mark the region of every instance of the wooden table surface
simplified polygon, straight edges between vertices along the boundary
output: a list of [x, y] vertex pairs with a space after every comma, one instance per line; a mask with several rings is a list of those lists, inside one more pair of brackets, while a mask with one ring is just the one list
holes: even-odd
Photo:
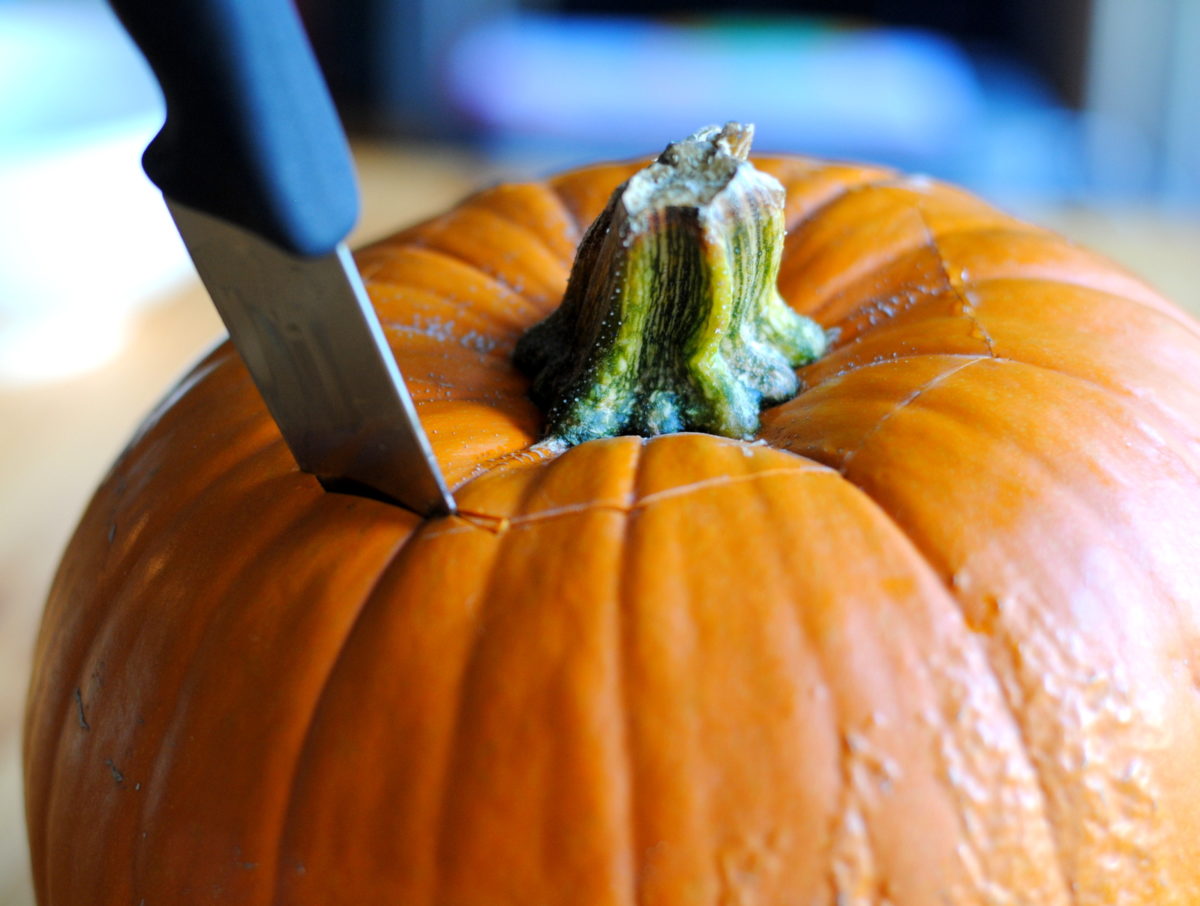
[[[20, 756], [20, 727], [32, 645], [42, 600], [58, 557], [91, 492], [128, 437], [164, 390], [222, 334], [221, 326], [199, 284], [191, 281], [143, 308], [132, 324], [128, 344], [118, 359], [77, 378], [17, 386], [0, 382], [0, 595], [0, 906], [32, 905], [23, 828]], [[1033, 217], [1151, 277], [1163, 291], [1200, 316], [1200, 221], [1121, 209], [1047, 209], [1032, 213]], [[364, 203], [363, 220], [351, 241], [362, 242], [442, 209], [471, 190], [504, 174], [460, 152], [361, 144], [356, 147]]]

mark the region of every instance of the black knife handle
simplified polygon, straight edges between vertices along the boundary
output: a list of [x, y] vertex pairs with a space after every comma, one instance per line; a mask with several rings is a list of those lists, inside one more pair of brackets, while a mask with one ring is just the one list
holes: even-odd
[[357, 221], [359, 200], [351, 154], [341, 124], [296, 11], [289, 0], [110, 0], [114, 11], [145, 56], [163, 89], [167, 110], [165, 125], [147, 148], [142, 161], [147, 175], [170, 199], [244, 227], [294, 254], [310, 256], [331, 252]]

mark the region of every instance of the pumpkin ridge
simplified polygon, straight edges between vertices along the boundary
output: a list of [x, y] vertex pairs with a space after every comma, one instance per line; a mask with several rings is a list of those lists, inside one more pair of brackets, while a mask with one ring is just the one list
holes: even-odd
[[[898, 354], [879, 359], [849, 363], [835, 371], [829, 372], [815, 382], [806, 384], [797, 398], [805, 393], [862, 370], [884, 366], [890, 363], [928, 358], [957, 359], [987, 359], [992, 357], [973, 352], [918, 351]], [[792, 401], [787, 401], [766, 411], [772, 411], [786, 406]], [[842, 349], [852, 349], [854, 344], [849, 344]], [[1003, 357], [994, 357], [998, 361], [1003, 361]]]
[[[1052, 242], [1091, 257], [1094, 268], [1083, 275], [1093, 277], [1097, 269], [1104, 275], [1120, 278], [1141, 289], [1145, 296], [1135, 296], [1107, 289], [1094, 283], [1059, 276], [1015, 274], [980, 278], [971, 276], [963, 288], [980, 287], [991, 283], [1025, 281], [1091, 290], [1159, 315], [1195, 337], [1200, 338], [1200, 326], [1166, 302], [1154, 288], [1109, 259], [1077, 245], [1065, 236], [1013, 217], [1009, 226], [1002, 227], [993, 225], [958, 227], [935, 233], [924, 216], [920, 215], [934, 242], [938, 243], [948, 237], [958, 238], [1007, 234], [1035, 238], [1043, 242]], [[896, 256], [859, 275], [851, 285], [866, 281], [895, 264], [904, 255], [916, 250], [912, 247], [902, 247]], [[844, 290], [837, 290], [811, 309], [810, 314], [815, 317], [836, 301]], [[946, 258], [939, 243], [936, 250], [948, 278], [947, 285], [958, 288], [950, 277]], [[873, 300], [867, 298], [845, 317], [850, 317]], [[1154, 298], [1160, 304], [1151, 304]]]
[[646, 850], [636, 808], [643, 783], [639, 783], [634, 743], [634, 698], [630, 686], [629, 668], [633, 635], [631, 572], [629, 568], [633, 522], [631, 515], [641, 480], [645, 441], [637, 445], [630, 467], [629, 506], [626, 510], [620, 543], [617, 565], [619, 578], [616, 587], [617, 597], [614, 613], [617, 624], [615, 636], [617, 640], [615, 665], [619, 712], [622, 716], [620, 745], [626, 772], [624, 788], [626, 795], [625, 807], [628, 818], [628, 852], [625, 856], [629, 871], [629, 906], [638, 906], [640, 881], [644, 870], [644, 855]]
[[[464, 347], [468, 354], [485, 359], [507, 360], [511, 355], [516, 337], [494, 324], [481, 324], [477, 327], [470, 327], [460, 336], [451, 335], [450, 331], [459, 324], [457, 320], [423, 325], [419, 323], [421, 315], [411, 309], [406, 309], [394, 315], [381, 313], [380, 322], [386, 333], [395, 336], [406, 348], [411, 343], [427, 340], [438, 344], [438, 351], [453, 350], [455, 345]], [[446, 330], [445, 336], [435, 333], [440, 329]], [[420, 380], [419, 375], [412, 380]]]
[[[425, 293], [437, 293], [426, 287], [381, 273], [402, 253], [439, 261], [469, 271], [471, 276], [495, 287], [498, 294], [521, 303], [536, 316], [544, 311], [543, 307], [512, 287], [502, 279], [486, 272], [461, 255], [414, 240], [405, 238], [406, 233], [399, 233], [390, 239], [382, 240], [358, 253], [356, 260], [373, 301], [378, 306], [401, 305], [406, 314], [413, 314], [402, 297], [407, 290]], [[385, 289], [395, 293], [402, 298], [387, 298], [375, 299], [375, 292], [382, 293]], [[374, 260], [381, 255], [382, 261]]]
[[[459, 773], [454, 766], [464, 748], [461, 741], [466, 734], [467, 708], [467, 693], [473, 668], [477, 670], [483, 634], [476, 631], [466, 645], [455, 681], [454, 700], [448, 740], [444, 750], [448, 757], [441, 759], [443, 772], [433, 826], [434, 840], [432, 888], [428, 906], [441, 906], [443, 901], [441, 892], [446, 886], [447, 855], [454, 847], [449, 820], [453, 788], [453, 778]], [[503, 545], [498, 544], [493, 547], [490, 560], [485, 570], [481, 563], [474, 566], [486, 575], [481, 583], [482, 591], [473, 621], [476, 625], [486, 624], [491, 602], [497, 597], [491, 592], [503, 577], [496, 567], [504, 552]], [[519, 513], [549, 477], [549, 469], [534, 471], [534, 478], [522, 489], [516, 508]]]
[[[892, 356], [882, 359], [848, 364], [843, 368], [828, 374], [815, 383], [807, 385], [800, 395], [857, 372], [879, 367], [884, 367], [892, 363], [929, 358], [952, 359], [969, 359], [977, 361], [993, 361], [1000, 364], [1018, 365], [1073, 379], [1119, 398], [1145, 403], [1145, 398], [1118, 388], [1108, 386], [1074, 373], [1048, 365], [1000, 355], [984, 356], [975, 353], [955, 352], [923, 351]], [[791, 400], [764, 411], [769, 412], [787, 407]], [[1174, 421], [1169, 414], [1156, 411], [1158, 416]]]
[[[210, 652], [221, 647], [223, 639], [218, 630], [231, 605], [223, 602], [209, 609], [201, 628], [194, 634], [196, 639], [193, 650], [203, 654], [192, 658], [189, 667], [180, 673], [174, 694], [184, 694], [191, 687], [204, 685], [204, 674], [212, 658]], [[138, 828], [145, 829], [144, 816], [162, 812], [164, 798], [169, 801], [169, 777], [178, 768], [179, 758], [162, 758], [154, 760], [154, 769], [142, 786], [148, 792], [138, 810]], [[320, 495], [307, 500], [288, 517], [280, 519], [275, 531], [266, 534], [251, 546], [257, 550], [268, 550], [307, 523], [321, 525], [326, 502]], [[171, 719], [163, 724], [158, 736], [165, 749], [183, 749], [176, 741], [187, 738], [190, 731], [187, 724], [189, 713], [185, 708], [174, 709]], [[213, 598], [222, 599], [226, 597], [224, 590], [252, 584], [244, 581], [262, 566], [251, 557], [233, 572], [224, 586], [216, 584], [209, 586]], [[140, 848], [135, 853], [135, 874], [144, 876], [147, 863], [153, 868], [153, 856]], [[279, 833], [270, 835], [282, 840], [282, 831], [291, 808], [290, 792], [279, 804]], [[295, 751], [298, 759], [302, 753], [307, 736], [307, 729], [297, 737]], [[347, 620], [342, 645], [356, 623], [355, 617]], [[397, 542], [402, 546], [415, 534], [414, 529]], [[278, 875], [281, 853], [276, 852], [275, 870]], [[326, 683], [323, 679], [317, 686], [317, 700]], [[245, 600], [235, 599], [234, 605], [245, 605]], [[153, 791], [164, 791], [159, 797], [154, 798]]]
[[[925, 358], [968, 359], [961, 364], [940, 373], [911, 392], [875, 423], [861, 438], [858, 446], [844, 456], [836, 471], [865, 493], [869, 493], [846, 475], [854, 455], [862, 450], [890, 419], [922, 395], [970, 366], [990, 363], [1000, 368], [1012, 366], [1051, 375], [1067, 384], [1086, 388], [1109, 401], [1130, 420], [1151, 422], [1153, 432], [1169, 436], [1175, 442], [1156, 448], [1175, 462], [1181, 471], [1200, 473], [1200, 460], [1191, 453], [1193, 446], [1186, 436], [1180, 438], [1180, 425], [1167, 413], [1145, 409], [1145, 398], [1100, 383], [1083, 376], [1037, 363], [998, 356], [992, 358], [974, 355], [933, 353], [918, 353], [875, 362], [864, 363], [840, 373], [839, 376], [878, 367], [885, 367], [897, 361]], [[768, 443], [774, 448], [791, 452], [803, 459], [808, 458], [768, 439]], [[1031, 460], [1043, 469], [1048, 468], [1048, 463], [1041, 458]], [[1148, 575], [1157, 580], [1157, 575], [1148, 570]]]
[[490, 273], [460, 253], [431, 244], [423, 240], [414, 239], [406, 242], [404, 247], [420, 250], [429, 254], [443, 257], [451, 260], [470, 269], [476, 276], [481, 277], [499, 286], [503, 291], [520, 299], [532, 310], [540, 313], [546, 310], [543, 305], [526, 295], [497, 274]]
[[359, 627], [360, 619], [382, 587], [384, 580], [396, 569], [404, 553], [419, 533], [419, 527], [399, 539], [381, 567], [367, 592], [357, 606], [354, 617], [348, 621], [343, 635], [309, 706], [305, 709], [307, 713], [306, 725], [300, 737], [291, 766], [291, 778], [288, 792], [284, 799], [274, 861], [275, 892], [271, 899], [274, 906], [284, 906], [286, 893], [283, 887], [285, 848], [289, 841], [287, 832], [300, 790], [301, 768], [313, 742], [313, 731], [331, 679], [337, 672], [345, 655], [349, 641]]
[[[1181, 414], [1154, 405], [1153, 400], [1135, 392], [1123, 383], [1111, 386], [1065, 369], [1046, 363], [1032, 361], [996, 353], [993, 348], [988, 358], [998, 363], [1025, 366], [1079, 381], [1117, 398], [1134, 401], [1140, 406], [1147, 406], [1157, 423], [1166, 422], [1170, 427], [1169, 433], [1186, 442], [1188, 431]], [[800, 371], [803, 384], [800, 397], [806, 392], [858, 371], [886, 365], [893, 362], [931, 357], [942, 358], [982, 358], [974, 353], [925, 350], [893, 355], [881, 359], [846, 363], [843, 367], [825, 374], [814, 383], [804, 380], [805, 368]], [[1168, 326], [1174, 326], [1178, 323], [1166, 314], [1150, 306], [1143, 306], [1126, 297], [1108, 293], [1088, 287], [1080, 287], [1108, 297], [1118, 303], [1130, 302], [1153, 318]], [[1023, 278], [998, 278], [997, 281], [980, 281], [979, 285], [992, 282], [1024, 282]], [[882, 329], [882, 323], [862, 332], [859, 337], [867, 336], [874, 330]], [[858, 336], [849, 344], [834, 350], [850, 349], [860, 340]], [[764, 411], [764, 413], [790, 405], [788, 401]], [[981, 331], [985, 330], [976, 313], [975, 320]], [[1039, 281], [1057, 285], [1058, 281]]]
[[[1017, 365], [1060, 376], [1071, 381], [1091, 387], [1111, 398], [1131, 404], [1131, 408], [1136, 408], [1140, 416], [1155, 423], [1156, 428], [1160, 428], [1181, 441], [1179, 448], [1173, 443], [1170, 451], [1195, 472], [1200, 473], [1200, 466], [1194, 463], [1192, 456], [1183, 454], [1192, 444], [1187, 437], [1187, 429], [1169, 412], [1158, 409], [1143, 409], [1148, 403], [1146, 398], [1131, 392], [1127, 389], [1109, 386], [1077, 374], [1040, 363], [1030, 362], [998, 355], [994, 360], [998, 363]], [[1178, 437], [1182, 431], [1184, 438]]]
[[[392, 319], [380, 321], [385, 330], [406, 341], [427, 339], [438, 344], [436, 350], [405, 349], [398, 352], [397, 357], [401, 355], [408, 359], [413, 359], [421, 355], [434, 356], [440, 354], [457, 359], [453, 346], [465, 346], [461, 337], [433, 338], [423, 333], [420, 327]], [[515, 375], [520, 374], [510, 367], [496, 368], [496, 363], [509, 367], [514, 343], [509, 338], [495, 339], [491, 348], [466, 348], [466, 355], [476, 357], [482, 365], [492, 371], [510, 371]], [[409, 384], [437, 385], [451, 394], [454, 388], [445, 387], [445, 378], [437, 379], [419, 374], [405, 380]], [[476, 397], [476, 401], [496, 398], [494, 393], [488, 397]], [[460, 396], [447, 396], [442, 399], [468, 399]]]
[[[598, 216], [615, 187], [626, 180], [653, 161], [655, 155], [646, 155], [611, 163], [595, 164], [551, 175], [544, 180], [559, 196], [577, 224], [581, 239], [588, 224]], [[600, 191], [595, 190], [598, 177], [604, 185]], [[593, 205], [587, 196], [591, 194], [598, 195]], [[589, 203], [593, 209], [589, 211]]]
[[895, 170], [879, 165], [809, 159], [801, 159], [808, 166], [792, 167], [787, 165], [792, 159], [767, 155], [759, 157], [752, 154], [752, 162], [781, 181], [787, 190], [788, 199], [785, 203], [785, 223], [788, 230], [804, 222], [811, 214], [849, 189], [894, 178], [897, 174]]
[[[1089, 378], [1047, 365], [998, 355], [990, 357], [958, 353], [921, 352], [889, 358], [884, 360], [861, 363], [832, 374], [810, 388], [819, 387], [831, 381], [856, 372], [889, 365], [898, 361], [926, 358], [967, 359], [962, 364], [941, 373], [912, 392], [890, 410], [867, 432], [861, 437], [859, 446], [845, 455], [837, 470], [844, 476], [851, 460], [883, 426], [889, 419], [926, 392], [969, 366], [985, 362], [994, 362], [998, 367], [1013, 366], [1031, 369], [1063, 379], [1067, 382], [1089, 388], [1120, 406], [1132, 416], [1151, 422], [1156, 430], [1174, 438], [1168, 449], [1170, 456], [1186, 470], [1200, 473], [1200, 462], [1190, 454], [1191, 445], [1186, 430], [1170, 413], [1155, 409], [1147, 409], [1145, 398], [1125, 390], [1103, 384]], [[793, 451], [768, 439], [768, 444], [777, 449]], [[780, 409], [789, 405], [790, 401], [773, 408]]]
[[109, 482], [147, 436], [157, 428], [160, 422], [174, 407], [177, 402], [193, 392], [211, 376], [225, 368], [231, 349], [227, 340], [217, 340], [169, 388], [163, 398], [156, 403], [117, 456], [102, 479], [103, 484]]
[[[1200, 474], [1200, 462], [1189, 453], [1193, 445], [1187, 437], [1185, 428], [1169, 413], [1154, 409], [1146, 410], [1146, 398], [1125, 390], [1103, 384], [1083, 376], [1043, 364], [998, 356], [993, 360], [1000, 365], [1013, 365], [1059, 376], [1069, 382], [1088, 387], [1119, 404], [1137, 417], [1154, 423], [1154, 428], [1172, 436], [1179, 443], [1173, 443], [1167, 448], [1172, 457], [1188, 470]], [[1186, 435], [1182, 438], [1178, 435], [1182, 432]]]
[[[241, 458], [230, 469], [219, 471], [212, 483], [181, 506], [154, 532], [143, 530], [139, 533], [132, 548], [120, 556], [120, 561], [109, 566], [100, 585], [105, 601], [127, 587], [130, 572], [156, 542], [155, 536], [166, 528], [176, 527], [198, 508], [211, 490], [257, 468], [260, 458], [273, 452], [282, 439], [276, 434], [250, 456]], [[79, 623], [67, 627], [66, 631], [75, 639], [66, 656], [60, 656], [64, 663], [83, 666], [97, 663], [96, 653], [115, 631], [112, 624], [122, 613], [110, 611], [90, 618], [86, 611], [79, 614]], [[74, 714], [74, 695], [78, 683], [60, 683], [61, 691], [51, 688], [30, 689], [30, 694], [40, 694], [45, 701], [35, 712], [42, 714]], [[46, 769], [36, 792], [26, 793], [27, 809], [36, 801], [44, 803], [39, 813], [50, 818], [41, 822], [46, 832], [56, 810], [53, 804], [62, 787], [54, 785], [54, 770]], [[47, 749], [38, 760], [47, 765], [55, 765], [68, 733], [77, 728], [73, 721], [68, 721], [48, 735]], [[140, 454], [140, 445], [131, 444], [105, 479], [110, 482], [122, 468], [132, 468], [132, 458]], [[48, 846], [43, 853], [46, 864], [37, 886], [43, 891], [55, 876], [53, 869], [54, 849]], [[118, 499], [115, 495], [106, 502], [110, 520]], [[48, 642], [40, 634], [36, 650], [41, 653]], [[25, 746], [31, 745], [31, 727], [25, 727]], [[141, 435], [147, 438], [159, 423], [157, 422]], [[92, 513], [85, 513], [80, 525], [92, 518]], [[36, 710], [31, 706], [28, 712], [32, 716]], [[35, 654], [35, 664], [43, 655]], [[257, 415], [246, 422], [260, 420]]]
[[[841, 287], [835, 287], [807, 310], [808, 316], [819, 320], [824, 313], [841, 298], [843, 293], [858, 284], [894, 266], [904, 257], [920, 250], [922, 246], [917, 244], [909, 245], [897, 243], [889, 256], [874, 266], [856, 275], [853, 280]], [[838, 324], [875, 301], [875, 297], [867, 296], [860, 299], [847, 316], [839, 320]], [[787, 264], [790, 257], [785, 245], [783, 265]], [[836, 329], [837, 323], [830, 326]], [[795, 236], [800, 237], [801, 233], [796, 233]], [[788, 234], [790, 239], [793, 234]]]
[[[945, 193], [953, 188], [941, 183], [934, 184], [932, 193], [918, 180], [901, 174], [853, 185], [829, 199], [798, 225], [801, 229], [793, 232], [790, 227], [780, 276], [789, 278], [796, 266], [790, 263], [795, 245], [807, 238], [802, 228], [812, 222], [813, 227], [820, 226], [820, 219], [835, 206], [848, 203], [856, 196], [889, 189], [923, 195], [932, 203], [953, 204], [954, 197], [946, 198]], [[854, 274], [848, 281], [827, 289], [825, 293], [811, 300], [805, 312], [817, 318], [845, 293], [895, 265], [905, 256], [921, 249], [923, 245], [911, 237], [908, 242], [898, 239], [889, 242], [889, 254], [876, 264]], [[886, 222], [892, 224], [902, 217], [914, 215], [923, 232], [938, 237], [945, 235], [968, 235], [976, 230], [991, 231], [998, 228], [995, 222], [950, 228], [942, 232], [934, 230], [925, 215], [920, 199], [913, 199], [904, 204], [894, 203], [886, 213]], [[1045, 237], [1062, 238], [1050, 231], [1018, 219], [978, 199], [972, 199], [981, 213], [985, 211], [1008, 228], [1023, 234]], [[830, 243], [818, 248], [828, 250]], [[861, 301], [854, 310], [862, 308]]]
[[[1093, 276], [1097, 270], [1104, 275], [1123, 279], [1139, 287], [1147, 296], [1137, 297], [1110, 290], [1092, 283], [1066, 279], [1062, 276], [1032, 275], [1017, 274], [982, 278], [970, 277], [965, 285], [972, 287], [1007, 281], [1025, 281], [1088, 289], [1143, 309], [1157, 313], [1195, 336], [1200, 337], [1200, 326], [1166, 301], [1154, 288], [1106, 257], [1078, 246], [1066, 236], [1026, 222], [1014, 217], [1010, 227], [1001, 228], [994, 225], [959, 227], [935, 233], [917, 208], [931, 235], [931, 242], [936, 243], [948, 237], [963, 238], [1003, 234], [1037, 238], [1044, 242], [1051, 242], [1090, 256], [1094, 267], [1084, 276]], [[937, 250], [944, 269], [948, 263], [939, 244]], [[1151, 304], [1150, 299], [1155, 300], [1161, 304]], [[877, 273], [881, 267], [868, 273]]]
[[[550, 257], [562, 264], [564, 268], [570, 269], [573, 255], [573, 249], [567, 258], [548, 244], [543, 235], [523, 218], [492, 206], [489, 202], [495, 190], [485, 190], [466, 203], [473, 208], [491, 215], [517, 229]], [[522, 188], [528, 188], [536, 191], [553, 202], [554, 206], [566, 215], [566, 219], [573, 232], [568, 242], [573, 246], [577, 246], [582, 234], [577, 221], [569, 212], [559, 196], [548, 188], [544, 181], [527, 181], [516, 185]]]
[[573, 227], [576, 247], [581, 240], [587, 225], [582, 222], [578, 212], [569, 203], [562, 189], [551, 179], [543, 179], [537, 183], [553, 196]]
[[[785, 223], [785, 228], [788, 233], [801, 230], [811, 222], [820, 218], [828, 209], [852, 196], [864, 192], [896, 185], [897, 175], [893, 173], [882, 177], [869, 179], [863, 182], [847, 185], [843, 183], [841, 190], [820, 201], [817, 205], [800, 213]], [[804, 179], [784, 183], [785, 190], [790, 190], [793, 185], [801, 184]]]
[[[541, 237], [524, 222], [511, 218], [485, 206], [466, 202], [448, 214], [415, 226], [410, 232], [409, 244], [442, 251], [500, 282], [535, 305], [553, 305], [561, 294], [571, 264], [543, 243]], [[491, 245], [483, 248], [463, 251], [454, 247], [453, 238], [460, 233], [465, 236], [487, 236], [494, 244], [502, 242], [494, 234], [510, 231], [518, 236], [502, 236], [504, 252]], [[512, 249], [521, 249], [524, 259], [541, 258], [540, 262], [528, 261], [530, 266], [517, 272], [518, 283], [503, 275], [501, 264], [513, 258]], [[553, 269], [553, 276], [544, 284], [541, 279], [550, 275], [539, 272], [535, 264], [547, 264], [547, 270]], [[465, 227], [458, 220], [480, 221]], [[473, 251], [479, 254], [478, 261], [468, 257]], [[527, 284], [535, 295], [526, 295]]]
[[[138, 640], [145, 636], [153, 620], [136, 619], [152, 612], [153, 591], [159, 586], [158, 575], [151, 576], [148, 582], [143, 581], [148, 567], [139, 567], [140, 554], [133, 562], [124, 562], [119, 570], [120, 578], [113, 596], [119, 598], [129, 594], [130, 585], [143, 585], [151, 590], [151, 594], [138, 593], [144, 607], [132, 614], [128, 609], [112, 610], [87, 635], [86, 643], [71, 663], [79, 665], [81, 677], [88, 675], [96, 665], [104, 663], [102, 653], [115, 647], [119, 650], [136, 650]], [[139, 799], [134, 826], [142, 828], [155, 791], [162, 789], [161, 773], [173, 766], [170, 758], [152, 761], [152, 770], [142, 782], [144, 793]], [[159, 528], [155, 535], [187, 533], [185, 527], [206, 499], [207, 494], [195, 498]], [[254, 472], [260, 458], [274, 452], [274, 441], [211, 481], [208, 490], [240, 476], [242, 471]], [[218, 590], [236, 587], [242, 574], [255, 564], [251, 559], [232, 573], [223, 585], [214, 585]], [[282, 519], [266, 537], [283, 537], [293, 528], [298, 518]], [[64, 793], [60, 785], [49, 792], [45, 811], [52, 819], [60, 809], [54, 802]], [[320, 504], [320, 498], [293, 500], [297, 513], [311, 512]], [[54, 757], [56, 761], [60, 745], [73, 727], [68, 723], [63, 732], [54, 735]], [[219, 607], [206, 613], [205, 625], [210, 626], [218, 617]], [[191, 670], [180, 674], [179, 689], [187, 685]], [[136, 752], [136, 745], [126, 737], [117, 737], [116, 743], [128, 743]], [[100, 718], [92, 716], [90, 734], [97, 730]], [[114, 647], [114, 639], [129, 637], [131, 641]], [[183, 716], [177, 712], [167, 726], [178, 723]], [[51, 866], [47, 876], [52, 884], [57, 875]], [[195, 661], [195, 669], [203, 670], [203, 662]], [[161, 543], [156, 538], [149, 542], [153, 547]], [[135, 865], [142, 865], [135, 851]], [[98, 743], [89, 743], [89, 747], [96, 747]]]
[[1166, 306], [1156, 306], [1145, 300], [1100, 288], [1092, 284], [1043, 276], [997, 276], [971, 280], [971, 285], [977, 287], [1008, 283], [1039, 284], [1086, 290], [1112, 299], [1157, 318], [1179, 329], [1191, 338], [1200, 340], [1200, 325]]
[[[1123, 383], [1110, 386], [1048, 363], [1037, 362], [998, 353], [994, 350], [995, 339], [987, 332], [976, 309], [976, 304], [972, 302], [973, 321], [992, 342], [990, 358], [997, 362], [1023, 365], [1083, 381], [1099, 389], [1121, 397], [1152, 405], [1152, 411], [1186, 433], [1186, 428], [1181, 416], [1169, 410], [1153, 406], [1151, 400], [1134, 392]], [[978, 357], [975, 353], [931, 350], [922, 350], [862, 361], [849, 361], [834, 371], [828, 371], [813, 383], [805, 374], [813, 369], [807, 365], [800, 370], [803, 387], [799, 395], [860, 370], [886, 365], [891, 362], [929, 357], [949, 358]], [[1050, 286], [1068, 286], [1106, 297], [1115, 303], [1132, 305], [1147, 317], [1167, 327], [1187, 327], [1166, 312], [1121, 295], [1110, 293], [1082, 284], [1072, 284], [1038, 278], [1002, 277], [972, 282], [977, 287], [1000, 283], [1044, 283]], [[888, 320], [861, 331], [849, 344], [832, 347], [831, 352], [849, 350], [875, 332], [886, 328]], [[1200, 331], [1194, 334], [1189, 330], [1184, 330], [1184, 335], [1190, 340], [1200, 340]], [[764, 411], [764, 413], [789, 405], [790, 400]], [[813, 365], [820, 366], [826, 360], [820, 360]]]

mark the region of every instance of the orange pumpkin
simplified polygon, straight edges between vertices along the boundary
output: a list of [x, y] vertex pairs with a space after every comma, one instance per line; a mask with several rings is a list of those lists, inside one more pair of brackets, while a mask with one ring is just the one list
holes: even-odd
[[1196, 904], [1200, 893], [1200, 328], [1139, 280], [1058, 236], [1003, 215], [958, 189], [876, 168], [768, 157], [757, 162], [786, 185], [788, 233], [779, 286], [787, 302], [839, 332], [831, 353], [801, 371], [802, 394], [765, 412], [757, 444], [697, 434], [591, 441], [561, 453], [536, 445], [542, 421], [509, 357], [519, 334], [559, 302], [581, 231], [636, 165], [606, 165], [483, 192], [449, 213], [361, 251], [358, 261], [462, 513], [429, 521], [380, 502], [326, 493], [296, 468], [234, 352], [219, 347], [164, 400], [98, 490], [61, 564], [38, 643], [26, 734], [27, 813], [37, 891], [43, 906], [161, 903], [652, 906], [695, 904]]

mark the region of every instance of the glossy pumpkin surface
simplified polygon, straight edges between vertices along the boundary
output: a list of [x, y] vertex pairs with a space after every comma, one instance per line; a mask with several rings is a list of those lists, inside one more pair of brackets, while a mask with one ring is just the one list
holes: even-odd
[[36, 655], [26, 734], [27, 813], [38, 896], [42, 904], [168, 903], [642, 906], [830, 904], [1189, 904], [1200, 898], [1200, 328], [1144, 284], [1095, 255], [946, 186], [877, 169], [793, 159], [759, 159], [788, 188], [788, 232], [779, 290], [790, 305], [839, 331], [830, 355], [800, 371], [804, 392], [767, 412], [755, 444], [695, 434], [593, 441], [559, 454], [536, 446], [542, 421], [509, 357], [519, 334], [558, 303], [581, 231], [634, 166], [608, 165], [481, 193], [454, 211], [362, 251], [357, 259], [463, 512], [430, 522], [374, 501], [329, 494], [296, 468], [235, 354], [221, 346], [164, 401], [115, 466], [86, 512], [55, 581]]

